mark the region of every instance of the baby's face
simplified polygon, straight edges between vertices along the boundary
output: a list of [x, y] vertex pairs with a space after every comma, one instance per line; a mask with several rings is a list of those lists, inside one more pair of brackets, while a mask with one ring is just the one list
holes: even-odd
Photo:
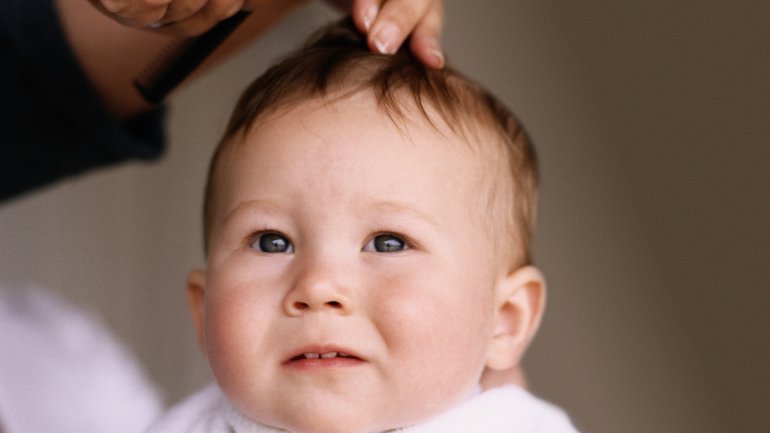
[[211, 235], [208, 268], [203, 280], [201, 327], [204, 331], [206, 352], [215, 376], [229, 399], [245, 414], [257, 421], [297, 432], [375, 432], [417, 423], [450, 407], [473, 393], [486, 362], [495, 320], [496, 286], [505, 267], [497, 262], [493, 239], [484, 223], [485, 208], [480, 210], [481, 164], [462, 140], [449, 132], [442, 137], [416, 113], [402, 131], [377, 110], [372, 97], [362, 94], [330, 105], [310, 101], [255, 126], [243, 142], [233, 145], [222, 156], [216, 215]]

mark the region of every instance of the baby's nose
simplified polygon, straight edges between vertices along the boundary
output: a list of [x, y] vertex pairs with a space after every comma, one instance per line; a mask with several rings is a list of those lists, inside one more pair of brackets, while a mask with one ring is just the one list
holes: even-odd
[[348, 316], [352, 311], [353, 305], [350, 291], [346, 286], [343, 276], [338, 267], [327, 264], [316, 263], [306, 266], [301, 272], [291, 290], [287, 293], [284, 303], [284, 309], [289, 316], [296, 316], [315, 311], [327, 311]]

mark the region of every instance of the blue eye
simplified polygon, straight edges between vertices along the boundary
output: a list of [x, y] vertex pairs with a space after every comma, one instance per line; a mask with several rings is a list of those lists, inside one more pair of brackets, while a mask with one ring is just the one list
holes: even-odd
[[261, 251], [267, 253], [289, 253], [293, 252], [293, 247], [290, 241], [284, 236], [277, 233], [264, 233], [259, 236], [251, 245], [252, 248], [257, 248]]
[[371, 251], [372, 250], [383, 253], [390, 253], [403, 251], [406, 247], [406, 243], [403, 239], [391, 234], [376, 235], [364, 249]]

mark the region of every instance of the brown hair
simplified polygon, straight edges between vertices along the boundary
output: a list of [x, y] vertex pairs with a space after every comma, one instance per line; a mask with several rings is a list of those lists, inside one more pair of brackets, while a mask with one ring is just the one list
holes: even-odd
[[[499, 170], [490, 170], [492, 177], [486, 198], [493, 226], [502, 223], [507, 236], [520, 250], [515, 252], [515, 266], [531, 263], [530, 244], [534, 225], [538, 177], [534, 150], [520, 122], [498, 99], [480, 86], [449, 67], [439, 70], [427, 68], [403, 46], [395, 55], [376, 54], [368, 49], [365, 36], [357, 31], [350, 16], [315, 33], [304, 46], [270, 68], [247, 88], [238, 101], [223, 137], [211, 161], [204, 202], [204, 239], [207, 253], [212, 227], [219, 155], [226, 146], [246, 135], [262, 116], [316, 97], [327, 97], [332, 91], [343, 90], [345, 95], [363, 91], [371, 91], [380, 109], [396, 123], [406, 115], [403, 108], [411, 103], [431, 125], [436, 126], [437, 120], [464, 137], [477, 136], [480, 129], [492, 131], [496, 142], [491, 146], [479, 144], [491, 157], [491, 163], [500, 168], [500, 158], [507, 162], [502, 169], [505, 179], [497, 178]], [[426, 104], [440, 117], [436, 120], [426, 108]]]

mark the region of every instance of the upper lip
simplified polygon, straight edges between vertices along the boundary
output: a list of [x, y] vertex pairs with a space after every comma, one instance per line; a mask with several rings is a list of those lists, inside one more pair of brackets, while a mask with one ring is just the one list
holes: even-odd
[[361, 355], [351, 349], [337, 345], [307, 345], [291, 351], [289, 355], [286, 358], [284, 362], [289, 362], [305, 354], [316, 354], [320, 355], [334, 353], [340, 354], [340, 353], [363, 360]]

